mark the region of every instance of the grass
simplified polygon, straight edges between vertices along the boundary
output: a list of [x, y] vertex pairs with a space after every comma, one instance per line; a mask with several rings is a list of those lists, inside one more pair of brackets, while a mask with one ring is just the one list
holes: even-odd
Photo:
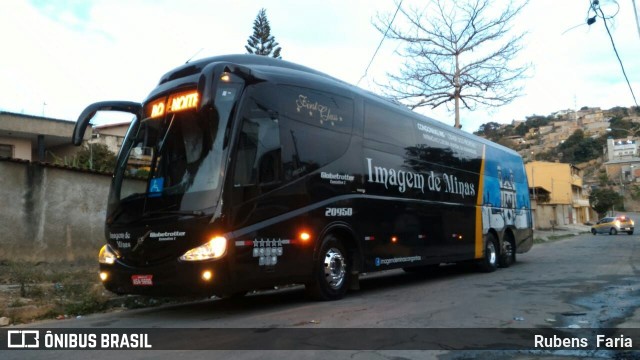
[[12, 319], [12, 323], [27, 322], [42, 319], [84, 315], [103, 311], [113, 308], [138, 308], [154, 306], [168, 302], [175, 302], [177, 299], [151, 298], [136, 296], [117, 296], [104, 289], [98, 277], [98, 268], [94, 262], [78, 263], [44, 263], [12, 262], [6, 261], [0, 261], [0, 285], [4, 285], [0, 291], [0, 317], [6, 316]]

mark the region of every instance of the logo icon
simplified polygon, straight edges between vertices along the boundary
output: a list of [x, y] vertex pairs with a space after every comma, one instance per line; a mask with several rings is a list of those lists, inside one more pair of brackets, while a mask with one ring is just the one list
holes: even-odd
[[39, 348], [39, 330], [9, 330], [8, 333], [8, 348]]

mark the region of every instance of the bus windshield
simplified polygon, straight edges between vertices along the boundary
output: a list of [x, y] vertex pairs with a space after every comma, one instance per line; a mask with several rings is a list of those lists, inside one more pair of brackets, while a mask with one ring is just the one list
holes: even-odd
[[[226, 152], [228, 144], [230, 117], [238, 96], [242, 89], [242, 85], [237, 83], [219, 85], [216, 93], [214, 109], [196, 111], [195, 107], [191, 109], [151, 115], [143, 120], [132, 123], [124, 141], [116, 166], [107, 212], [107, 222], [125, 224], [144, 218], [159, 215], [197, 215], [212, 214], [217, 204], [222, 186]], [[167, 104], [173, 99], [169, 95]]]

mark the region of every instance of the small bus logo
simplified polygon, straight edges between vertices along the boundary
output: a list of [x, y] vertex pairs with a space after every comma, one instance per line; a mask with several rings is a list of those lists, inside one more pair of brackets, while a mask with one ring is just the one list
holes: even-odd
[[8, 348], [39, 348], [39, 330], [9, 330], [8, 333]]

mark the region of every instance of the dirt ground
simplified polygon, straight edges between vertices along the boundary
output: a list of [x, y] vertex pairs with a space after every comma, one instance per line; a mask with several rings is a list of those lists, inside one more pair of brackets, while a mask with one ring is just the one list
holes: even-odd
[[54, 319], [63, 320], [77, 317], [96, 312], [111, 311], [119, 309], [152, 306], [163, 302], [163, 300], [133, 296], [118, 296], [104, 289], [98, 277], [98, 267], [95, 261], [59, 262], [52, 263], [44, 262], [33, 263], [23, 262], [0, 261], [0, 320], [0, 325], [28, 323], [33, 321], [45, 319]]

